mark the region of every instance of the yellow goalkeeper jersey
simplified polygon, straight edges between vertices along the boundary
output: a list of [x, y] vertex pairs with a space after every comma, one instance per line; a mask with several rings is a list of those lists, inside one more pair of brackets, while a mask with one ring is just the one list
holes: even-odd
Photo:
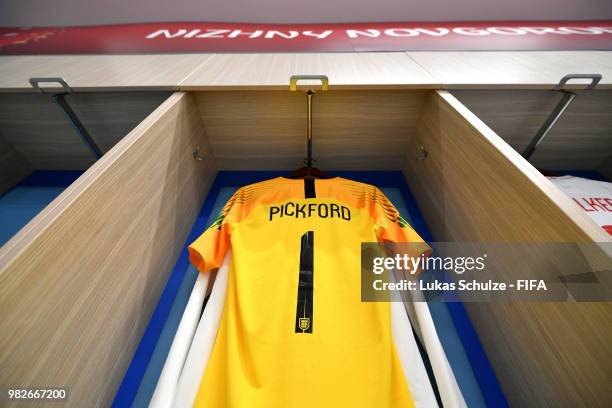
[[[194, 403], [199, 407], [412, 407], [413, 401], [393, 342], [389, 302], [361, 302], [361, 242], [423, 242], [380, 190], [376, 187], [342, 178], [307, 180], [279, 177], [240, 188], [226, 204], [212, 225], [189, 247], [190, 260], [203, 274], [219, 267], [229, 246], [232, 250], [226, 298], [216, 339]], [[422, 252], [430, 248], [422, 243]]]

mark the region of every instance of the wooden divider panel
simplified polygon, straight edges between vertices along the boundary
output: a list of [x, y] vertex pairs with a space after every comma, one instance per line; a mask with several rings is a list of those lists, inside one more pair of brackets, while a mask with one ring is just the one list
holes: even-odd
[[[71, 407], [109, 406], [133, 355], [163, 288], [216, 173], [196, 106], [190, 94], [177, 93], [171, 96], [3, 247], [0, 252], [0, 382], [5, 386], [69, 386]], [[195, 161], [191, 153], [200, 144], [205, 161]]]
[[[415, 138], [411, 138], [404, 172], [435, 239], [439, 241], [505, 242], [610, 242], [609, 238], [566, 197], [506, 143], [448, 92], [437, 91], [432, 93], [422, 112]], [[611, 401], [610, 382], [612, 371], [612, 353], [609, 342], [612, 337], [612, 303], [509, 302], [505, 303], [466, 303], [466, 308], [510, 404], [517, 407], [538, 406], [606, 406]], [[419, 160], [422, 146], [428, 152], [427, 159]], [[538, 278], [538, 270], [532, 278]]]

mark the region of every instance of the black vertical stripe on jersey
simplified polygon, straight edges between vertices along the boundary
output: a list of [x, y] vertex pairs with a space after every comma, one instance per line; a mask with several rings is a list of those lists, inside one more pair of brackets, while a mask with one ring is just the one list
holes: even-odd
[[[308, 231], [301, 236], [300, 266], [295, 324], [295, 333], [312, 333], [313, 323], [313, 245], [314, 235], [313, 231]], [[304, 190], [305, 198], [316, 198], [315, 184], [314, 179], [304, 179]], [[300, 329], [300, 318], [308, 318], [310, 323], [308, 329], [304, 330]]]
[[316, 198], [315, 184], [315, 180], [313, 179], [304, 179], [305, 197], [306, 198]]
[[[300, 263], [297, 303], [295, 323], [295, 333], [313, 333], [313, 261], [314, 253], [313, 249], [314, 241], [314, 231], [308, 231], [302, 235], [301, 240]], [[308, 328], [305, 330], [300, 329], [300, 318], [308, 318], [310, 323]]]

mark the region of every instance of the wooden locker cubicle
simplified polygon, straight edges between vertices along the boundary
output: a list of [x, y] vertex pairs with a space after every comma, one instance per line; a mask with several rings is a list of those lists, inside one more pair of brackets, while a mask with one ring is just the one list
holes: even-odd
[[214, 162], [193, 160], [192, 152], [199, 146], [206, 147], [199, 116], [193, 113], [196, 109], [191, 95], [178, 93], [171, 96], [150, 114], [8, 242], [0, 249], [0, 320], [1, 362], [0, 381], [4, 384], [42, 384], [69, 387], [71, 406], [102, 406], [110, 404], [163, 288], [167, 278], [215, 175]]
[[[75, 96], [82, 90], [180, 90], [166, 99], [0, 250], [0, 355], [2, 383], [70, 385], [73, 406], [110, 404], [153, 310], [160, 292], [218, 169], [290, 170], [302, 161], [304, 141], [304, 96], [287, 90], [291, 74], [316, 73], [330, 76], [331, 91], [315, 95], [315, 155], [322, 169], [402, 170], [436, 240], [596, 242], [610, 241], [601, 231], [512, 147], [496, 129], [457, 91], [448, 91], [433, 69], [412, 53], [369, 54], [213, 55], [184, 58], [189, 68], [178, 76], [165, 66], [150, 66], [155, 85], [140, 85], [134, 72], [124, 67], [98, 84], [81, 72]], [[612, 362], [609, 347], [611, 304], [522, 303], [493, 305], [473, 303], [466, 308], [509, 402], [514, 406], [554, 405], [552, 401], [563, 401], [570, 405], [604, 405], [610, 398], [606, 386]], [[538, 66], [548, 63], [537, 53], [505, 53], [507, 63], [523, 76], [488, 76], [488, 88], [521, 87], [518, 82], [533, 69], [524, 59]], [[30, 74], [27, 62], [19, 57], [1, 57], [0, 71], [22, 68], [5, 81], [3, 91], [26, 92], [23, 79]], [[562, 73], [548, 82], [538, 73], [524, 88], [552, 89], [565, 69], [580, 69], [579, 61], [574, 66], [549, 64], [548, 71]], [[74, 66], [60, 58], [48, 60], [50, 72], [32, 67], [37, 76], [75, 76]], [[601, 89], [609, 88], [609, 54], [585, 53], [604, 76]], [[120, 56], [95, 61], [110, 70]], [[199, 145], [203, 161], [194, 160], [193, 152]], [[418, 160], [422, 145], [429, 153], [426, 160]], [[140, 59], [129, 55], [135, 68]]]
[[[407, 160], [404, 172], [435, 239], [441, 241], [496, 242], [605, 242], [609, 260], [611, 240], [568, 198], [450, 93], [442, 90], [429, 100], [422, 115], [416, 137], [411, 142], [412, 157], [418, 157], [418, 147], [424, 146], [429, 153], [427, 161]], [[605, 406], [609, 400], [609, 389], [606, 385], [611, 366], [612, 356], [608, 346], [612, 328], [609, 324], [612, 313], [611, 303], [493, 302], [489, 303], [465, 303], [466, 308], [505, 394], [511, 406]], [[541, 275], [533, 274], [532, 278], [545, 278], [543, 270]]]

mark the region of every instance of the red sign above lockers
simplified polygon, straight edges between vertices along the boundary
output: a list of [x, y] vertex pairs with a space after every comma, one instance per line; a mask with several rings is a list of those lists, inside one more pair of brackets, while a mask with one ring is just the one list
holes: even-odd
[[612, 50], [612, 21], [480, 22], [433, 23], [410, 23], [406, 22], [384, 23], [318, 24], [260, 24], [178, 22], [74, 27], [26, 28], [0, 28], [0, 55], [53, 54], [128, 54], [161, 53], [238, 52], [355, 52], [378, 51], [443, 51], [526, 50]]

